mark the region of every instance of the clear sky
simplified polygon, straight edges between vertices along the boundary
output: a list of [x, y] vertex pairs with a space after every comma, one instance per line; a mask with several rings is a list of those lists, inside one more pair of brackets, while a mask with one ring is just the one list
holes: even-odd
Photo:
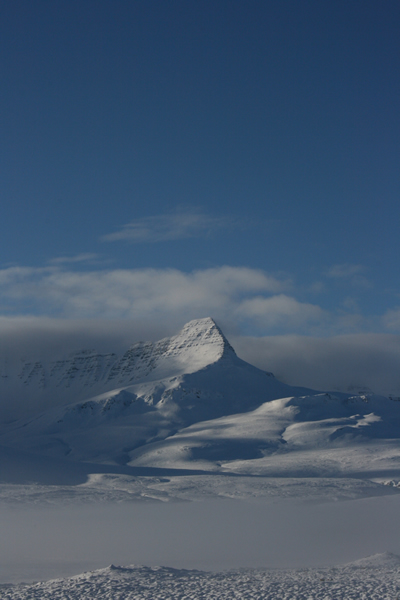
[[397, 0], [278, 0], [34, 0], [15, 0], [0, 4], [1, 93], [0, 98], [1, 129], [0, 310], [5, 317], [35, 316], [86, 319], [119, 319], [165, 323], [173, 330], [190, 318], [211, 315], [236, 334], [257, 336], [292, 334], [324, 337], [345, 334], [400, 332], [399, 236], [400, 64], [400, 5]]

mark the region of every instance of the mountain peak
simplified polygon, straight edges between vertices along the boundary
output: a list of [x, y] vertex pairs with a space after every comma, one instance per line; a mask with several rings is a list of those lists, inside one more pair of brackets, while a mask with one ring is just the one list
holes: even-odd
[[[177, 335], [154, 342], [136, 342], [121, 357], [111, 353], [103, 354], [90, 350], [83, 350], [64, 357], [55, 357], [50, 362], [37, 359], [22, 362], [22, 366], [18, 364], [8, 372], [0, 371], [0, 390], [5, 396], [21, 399], [21, 403], [16, 402], [26, 413], [25, 400], [28, 388], [30, 396], [36, 399], [31, 405], [49, 406], [56, 396], [60, 404], [74, 399], [78, 401], [88, 396], [89, 388], [92, 396], [141, 381], [149, 381], [180, 376], [201, 370], [223, 359], [236, 358], [234, 351], [218, 326], [210, 317], [189, 321]], [[19, 407], [15, 413], [19, 415]]]
[[217, 350], [220, 357], [227, 352], [230, 353], [234, 353], [233, 349], [216, 323], [210, 316], [205, 318], [192, 320], [186, 324], [178, 335], [170, 339], [174, 346], [177, 343], [181, 343], [185, 346], [202, 347], [213, 347]]
[[172, 367], [178, 371], [189, 372], [193, 372], [203, 368], [210, 364], [214, 363], [223, 358], [236, 355], [233, 349], [218, 326], [212, 318], [208, 317], [206, 318], [198, 319], [188, 322], [178, 334], [170, 338], [162, 340], [154, 345], [154, 354], [158, 356], [157, 363], [157, 370]]

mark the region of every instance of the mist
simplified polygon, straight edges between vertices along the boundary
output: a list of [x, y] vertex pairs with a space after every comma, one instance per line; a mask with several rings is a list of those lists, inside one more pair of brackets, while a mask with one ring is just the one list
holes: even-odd
[[0, 317], [0, 355], [2, 359], [18, 360], [23, 359], [48, 359], [56, 357], [64, 357], [71, 353], [85, 349], [94, 349], [99, 352], [125, 352], [128, 347], [138, 341], [154, 341], [176, 333], [176, 329], [168, 323], [161, 324], [153, 321], [117, 319], [67, 319], [30, 316], [26, 317]]
[[27, 507], [0, 507], [0, 582], [30, 580], [69, 575], [114, 564], [120, 565], [137, 564], [216, 570], [245, 567], [288, 568], [340, 564], [373, 554], [388, 551], [400, 554], [400, 524], [398, 518], [400, 506], [400, 496], [395, 495], [324, 504], [304, 504], [294, 501], [233, 501], [227, 500], [185, 503], [167, 503], [84, 505], [27, 508]]
[[400, 335], [365, 333], [363, 334], [342, 335], [326, 338], [292, 335], [283, 336], [255, 337], [234, 336], [231, 341], [240, 357], [262, 369], [272, 371], [277, 378], [291, 385], [299, 385], [319, 390], [359, 391], [367, 388], [375, 393], [385, 395], [400, 395], [400, 375], [398, 366], [400, 362]]

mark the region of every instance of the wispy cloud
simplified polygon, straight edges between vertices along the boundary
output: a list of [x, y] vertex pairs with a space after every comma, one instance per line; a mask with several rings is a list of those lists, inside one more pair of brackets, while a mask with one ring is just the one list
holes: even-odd
[[347, 282], [351, 283], [352, 286], [362, 288], [369, 288], [373, 285], [371, 283], [365, 275], [366, 269], [363, 265], [357, 264], [352, 264], [346, 263], [342, 264], [334, 265], [328, 270], [326, 274], [328, 278], [339, 280], [344, 280]]
[[73, 256], [67, 256], [57, 257], [50, 260], [49, 261], [50, 264], [59, 265], [65, 264], [84, 263], [92, 263], [98, 260], [99, 257], [98, 254], [92, 253], [83, 253]]
[[365, 272], [365, 268], [361, 265], [357, 264], [350, 264], [346, 263], [346, 264], [335, 265], [330, 268], [327, 273], [328, 277], [337, 278], [349, 278], [360, 274]]
[[385, 328], [391, 331], [396, 331], [396, 332], [400, 331], [400, 307], [396, 307], [398, 308], [391, 309], [386, 312], [382, 319]]
[[125, 225], [118, 231], [102, 236], [101, 240], [107, 242], [120, 241], [124, 241], [132, 243], [153, 243], [191, 238], [209, 234], [214, 231], [219, 229], [232, 227], [236, 224], [233, 218], [227, 217], [218, 217], [212, 216], [199, 212], [179, 212], [175, 214], [169, 214], [147, 217], [135, 220]]

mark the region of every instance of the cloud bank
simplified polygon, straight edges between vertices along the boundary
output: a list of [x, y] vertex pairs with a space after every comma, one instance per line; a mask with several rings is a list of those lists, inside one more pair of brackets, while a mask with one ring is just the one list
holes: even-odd
[[38, 269], [14, 267], [0, 271], [1, 299], [4, 314], [8, 310], [9, 314], [31, 313], [72, 318], [115, 318], [144, 320], [161, 322], [166, 320], [178, 326], [191, 319], [211, 315], [232, 327], [237, 323], [248, 323], [264, 329], [277, 328], [302, 330], [313, 322], [322, 326], [326, 316], [319, 307], [299, 301], [288, 295], [291, 286], [289, 281], [270, 275], [264, 271], [242, 267], [223, 266], [186, 273], [175, 269], [105, 270], [79, 272], [53, 267], [47, 267]]
[[320, 338], [292, 335], [263, 337], [259, 338], [238, 336], [231, 339], [239, 356], [260, 368], [273, 371], [276, 377], [292, 385], [300, 385], [321, 390], [360, 391], [367, 388], [379, 394], [400, 396], [400, 375], [398, 367], [400, 363], [400, 335], [365, 333]]

